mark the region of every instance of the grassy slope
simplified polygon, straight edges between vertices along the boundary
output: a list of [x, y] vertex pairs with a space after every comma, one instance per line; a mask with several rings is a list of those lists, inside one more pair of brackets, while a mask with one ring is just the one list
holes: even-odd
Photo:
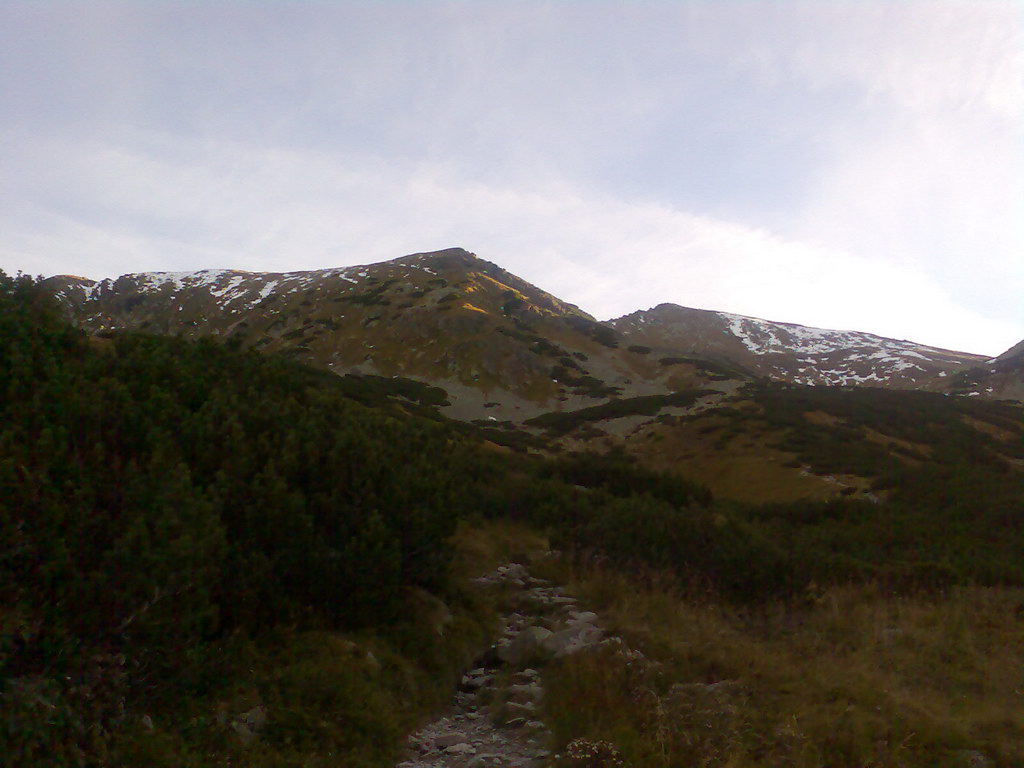
[[[998, 469], [1018, 456], [1019, 412], [966, 403], [961, 413], [942, 400], [863, 395], [795, 390], [789, 394], [767, 393], [754, 407], [678, 423], [723, 456], [748, 443], [752, 461], [766, 453], [820, 463], [821, 472], [851, 469], [890, 483], [886, 470], [921, 467], [915, 446], [932, 445], [941, 473], [896, 488], [923, 511], [907, 525], [884, 526], [886, 506], [749, 510], [710, 506], [705, 498], [641, 472], [600, 470], [590, 483], [584, 466], [563, 468], [559, 483], [545, 470], [493, 456], [492, 475], [465, 486], [478, 505], [498, 520], [459, 528], [453, 586], [442, 594], [453, 616], [446, 624], [435, 600], [410, 591], [398, 623], [349, 632], [279, 628], [258, 641], [230, 635], [208, 649], [216, 664], [198, 664], [217, 676], [201, 696], [134, 716], [109, 748], [107, 763], [167, 765], [392, 765], [404, 733], [443, 702], [458, 672], [487, 637], [494, 611], [458, 585], [516, 550], [542, 545], [543, 533], [526, 533], [503, 519], [532, 517], [555, 530], [581, 520], [580, 545], [614, 518], [604, 543], [635, 534], [636, 551], [623, 547], [622, 571], [584, 567], [548, 575], [574, 584], [630, 643], [661, 664], [652, 668], [617, 657], [580, 657], [551, 670], [549, 718], [564, 739], [584, 734], [614, 740], [635, 765], [954, 766], [958, 749], [983, 749], [1006, 766], [1021, 764], [1024, 722], [1019, 691], [1022, 641], [1020, 574], [1013, 564], [1014, 548], [1019, 552], [1019, 474], [971, 474], [973, 458]], [[780, 566], [828, 563], [827, 552], [863, 561], [857, 583], [820, 587], [795, 579], [796, 593], [737, 604], [669, 575], [644, 576], [643, 547], [665, 541], [656, 525], [641, 530], [652, 517], [684, 531], [677, 552], [708, 550], [706, 578], [743, 585], [715, 567], [754, 572], [781, 550], [792, 556]], [[869, 581], [875, 565], [923, 565], [956, 555], [964, 572], [946, 591], [885, 593]], [[253, 744], [245, 745], [231, 722], [257, 707], [265, 707], [269, 721]], [[784, 479], [765, 473], [763, 487], [737, 471], [727, 476], [733, 487], [755, 487], [762, 502]], [[989, 581], [1016, 587], [963, 586], [988, 560], [999, 561]], [[734, 680], [711, 699], [701, 687], [671, 686]], [[376, 400], [382, 393], [362, 387], [357, 399]], [[947, 498], [979, 502], [944, 508]], [[710, 477], [713, 463], [689, 471]], [[985, 496], [1000, 482], [1008, 491]], [[784, 478], [803, 477], [795, 467]]]
[[881, 492], [890, 487], [898, 475], [925, 465], [947, 466], [961, 462], [1019, 471], [1024, 464], [1024, 411], [1019, 406], [925, 393], [864, 389], [786, 387], [759, 385], [746, 388], [742, 396], [725, 407], [684, 418], [661, 419], [648, 424], [627, 440], [628, 450], [646, 464], [707, 484], [718, 497], [753, 503], [831, 498], [840, 495], [862, 496], [869, 491]]
[[611, 652], [570, 658], [549, 671], [548, 721], [564, 743], [579, 736], [613, 741], [631, 766], [850, 766], [899, 766], [927, 768], [967, 765], [965, 750], [981, 750], [1005, 767], [1024, 762], [1024, 709], [1019, 676], [1024, 635], [1020, 589], [958, 588], [945, 597], [889, 596], [866, 584], [812, 592], [801, 603], [769, 603], [747, 611], [681, 593], [673, 579], [635, 579], [600, 566], [546, 574], [571, 578], [574, 587], [643, 658], [630, 658]]

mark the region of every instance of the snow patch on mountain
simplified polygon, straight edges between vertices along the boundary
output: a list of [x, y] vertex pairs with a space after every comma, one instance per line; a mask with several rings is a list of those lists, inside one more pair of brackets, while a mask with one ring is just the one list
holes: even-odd
[[152, 272], [136, 273], [129, 275], [143, 288], [150, 290], [157, 290], [169, 284], [178, 292], [186, 288], [208, 287], [215, 284], [226, 275], [231, 274], [229, 270], [211, 269], [198, 270], [200, 271], [172, 272]]
[[234, 275], [225, 285], [219, 288], [211, 288], [210, 293], [214, 296], [220, 298], [231, 292], [243, 282], [245, 278], [243, 275]]
[[[873, 347], [878, 349], [866, 358], [888, 362], [903, 362], [901, 358], [913, 357], [928, 361], [932, 359], [918, 351], [922, 347], [911, 342], [893, 340], [867, 333], [850, 331], [840, 331], [765, 321], [755, 318], [719, 312], [717, 314], [727, 322], [730, 332], [744, 343], [747, 349], [758, 355], [774, 354], [825, 355], [856, 348]], [[848, 356], [848, 360], [865, 359], [865, 355], [854, 353]]]

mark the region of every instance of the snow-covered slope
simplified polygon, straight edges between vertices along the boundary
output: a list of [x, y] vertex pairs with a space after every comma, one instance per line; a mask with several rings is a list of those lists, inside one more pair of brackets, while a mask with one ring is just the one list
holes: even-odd
[[941, 380], [956, 371], [984, 360], [982, 356], [935, 348], [908, 341], [891, 339], [864, 332], [823, 329], [765, 320], [722, 312], [692, 309], [663, 303], [652, 310], [637, 312], [609, 322], [628, 342], [647, 346], [666, 355], [673, 350], [728, 359], [769, 378], [810, 385], [851, 385], [862, 384], [908, 388], [941, 388]]

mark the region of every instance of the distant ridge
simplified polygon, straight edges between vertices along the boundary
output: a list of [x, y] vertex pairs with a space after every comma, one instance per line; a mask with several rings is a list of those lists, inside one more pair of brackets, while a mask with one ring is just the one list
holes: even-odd
[[97, 282], [74, 276], [56, 276], [45, 281], [74, 321], [90, 332], [106, 334], [127, 328], [152, 333], [229, 338], [246, 347], [290, 355], [336, 372], [408, 377], [441, 386], [451, 394], [447, 412], [456, 418], [522, 422], [545, 412], [580, 409], [616, 398], [664, 394], [695, 386], [728, 393], [743, 382], [757, 378], [814, 386], [870, 386], [1000, 396], [999, 386], [967, 387], [961, 372], [986, 365], [986, 357], [858, 332], [821, 329], [666, 303], [602, 323], [576, 307], [461, 247], [407, 255], [380, 263], [296, 272], [268, 273], [215, 269], [181, 272], [136, 273]]

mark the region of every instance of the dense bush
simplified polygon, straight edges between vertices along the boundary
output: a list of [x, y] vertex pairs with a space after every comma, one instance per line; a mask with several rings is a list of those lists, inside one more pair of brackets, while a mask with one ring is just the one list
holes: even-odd
[[[785, 430], [779, 446], [797, 454], [800, 460], [820, 474], [847, 473], [870, 477], [889, 477], [893, 467], [890, 449], [868, 437], [870, 431], [912, 445], [895, 447], [912, 459], [948, 465], [967, 463], [987, 466], [995, 471], [1005, 470], [1007, 465], [1002, 455], [1024, 460], [1024, 430], [1019, 409], [1009, 404], [946, 396], [930, 392], [893, 390], [865, 387], [798, 387], [790, 385], [760, 383], [747, 388], [753, 399], [762, 409], [761, 417], [769, 426]], [[811, 423], [804, 414], [819, 411], [839, 421], [834, 425]], [[1002, 439], [970, 425], [970, 419], [1009, 435], [1013, 439]], [[925, 446], [921, 451], [912, 446]]]
[[590, 452], [577, 453], [552, 460], [541, 466], [540, 472], [542, 476], [555, 478], [565, 483], [590, 489], [601, 489], [617, 497], [648, 496], [678, 507], [694, 505], [706, 506], [712, 501], [712, 495], [706, 487], [686, 480], [675, 474], [653, 470], [643, 466], [620, 450], [602, 454]]
[[655, 415], [663, 408], [671, 406], [689, 406], [701, 396], [710, 392], [709, 390], [685, 390], [665, 395], [649, 395], [610, 400], [603, 404], [570, 411], [549, 412], [526, 420], [526, 424], [543, 428], [550, 433], [558, 435], [565, 434], [586, 423], [635, 415]]
[[[443, 588], [449, 559], [448, 539], [460, 514], [458, 487], [472, 458], [459, 437], [439, 424], [373, 412], [347, 397], [345, 381], [288, 362], [203, 342], [130, 335], [95, 341], [68, 327], [40, 296], [32, 279], [0, 277], [0, 682], [5, 698], [7, 739], [28, 738], [34, 728], [50, 728], [49, 749], [95, 739], [114, 728], [136, 701], [152, 703], [195, 691], [195, 676], [205, 643], [237, 629], [256, 634], [278, 626], [350, 628], [392, 620], [408, 587]], [[430, 389], [410, 394], [433, 398]]]

